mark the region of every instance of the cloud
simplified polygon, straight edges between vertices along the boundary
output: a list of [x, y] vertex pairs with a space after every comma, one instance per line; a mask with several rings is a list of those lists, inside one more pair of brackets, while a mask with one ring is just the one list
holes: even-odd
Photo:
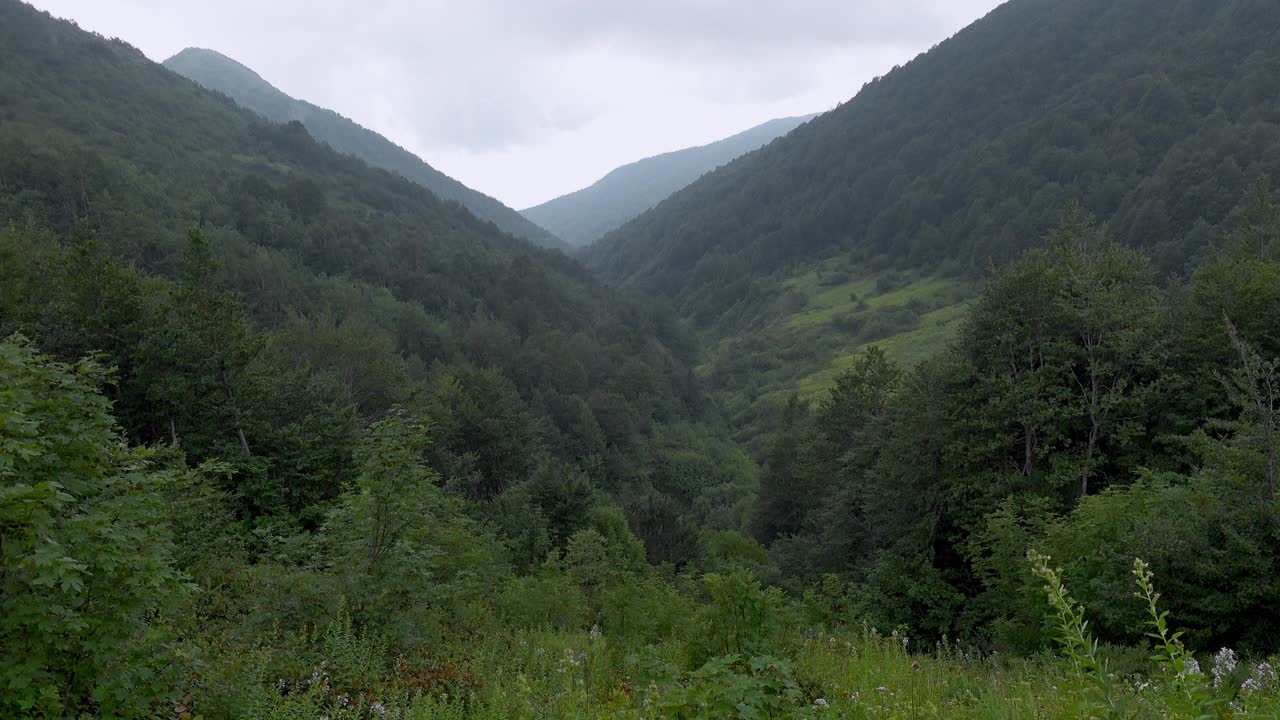
[[438, 0], [221, 0], [33, 0], [39, 8], [80, 21], [83, 27], [126, 39], [159, 61], [187, 46], [211, 47], [244, 63], [289, 94], [335, 110], [393, 138], [447, 173], [513, 204], [526, 205], [584, 185], [615, 166], [646, 155], [715, 140], [773, 117], [823, 110], [854, 95], [863, 82], [914, 56], [995, 6], [999, 0], [469, 0], [462, 2]]
[[648, 0], [644, 2], [600, 2], [596, 0], [543, 0], [523, 3], [506, 0], [482, 0], [489, 8], [502, 7], [505, 20], [557, 45], [607, 42], [642, 53], [674, 54], [686, 58], [712, 57], [754, 59], [798, 52], [811, 54], [825, 50], [861, 46], [917, 44], [934, 38], [944, 30], [955, 3], [942, 0], [791, 0], [787, 2], [743, 2], [739, 0]]

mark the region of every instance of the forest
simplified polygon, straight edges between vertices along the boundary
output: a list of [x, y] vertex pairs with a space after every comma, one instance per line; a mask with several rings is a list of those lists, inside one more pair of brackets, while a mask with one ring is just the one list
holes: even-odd
[[[1018, 220], [993, 215], [972, 228], [948, 227], [956, 258], [999, 246], [999, 261], [954, 272], [904, 250], [865, 280], [796, 261], [822, 293], [841, 297], [814, 335], [847, 334], [866, 343], [826, 384], [759, 406], [749, 443], [734, 412], [750, 400], [750, 364], [725, 365], [715, 343], [750, 339], [753, 323], [709, 327], [698, 298], [599, 270], [595, 255], [694, 203], [684, 223], [718, 212], [713, 195], [754, 163], [781, 161], [851, 117], [870, 123], [876, 94], [946, 95], [915, 86], [956, 63], [927, 55], [790, 135], [706, 177], [576, 259], [529, 243], [411, 181], [318, 142], [300, 122], [276, 124], [152, 62], [124, 41], [97, 36], [15, 0], [0, 0], [0, 718], [424, 718], [1277, 718], [1280, 706], [1280, 197], [1268, 178], [1270, 117], [1254, 91], [1239, 91], [1257, 131], [1220, 146], [1255, 158], [1227, 174], [1195, 164], [1213, 198], [1181, 196], [1189, 235], [1118, 211], [1156, 192], [1099, 207], [1094, 175], [1060, 186]], [[1111, 19], [1117, 36], [1158, 28], [1223, 52], [1169, 53], [1168, 70], [1248, 53], [1259, 3], [1174, 3], [1151, 15], [1148, 0], [1114, 2], [1116, 16], [1088, 14], [1099, 4], [1015, 0], [934, 51], [973, 54], [1028, 15]], [[951, 279], [934, 288], [955, 319], [904, 363], [894, 345], [931, 307], [884, 301], [934, 270]], [[1203, 127], [1191, 114], [1171, 116], [1161, 164], [1178, 159], [1179, 128]], [[1123, 183], [1155, 187], [1118, 153], [1101, 152]], [[1270, 68], [1275, 49], [1255, 51], [1247, 68]], [[996, 157], [1013, 176], [1032, 166]], [[790, 233], [810, 215], [784, 212]]]
[[208, 88], [225, 94], [241, 106], [277, 123], [298, 121], [319, 141], [340, 152], [358, 157], [372, 166], [389, 170], [421, 185], [442, 199], [456, 201], [478, 218], [492, 222], [504, 231], [543, 247], [568, 249], [567, 245], [558, 238], [495, 199], [469, 188], [432, 167], [416, 156], [387, 139], [334, 112], [291, 97], [271, 85], [250, 69], [215, 51], [196, 48], [189, 48], [164, 61], [164, 66]]

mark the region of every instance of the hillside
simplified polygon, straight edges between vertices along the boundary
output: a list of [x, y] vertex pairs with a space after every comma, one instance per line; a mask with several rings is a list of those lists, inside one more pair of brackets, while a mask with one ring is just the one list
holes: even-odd
[[954, 274], [976, 273], [1038, 243], [1067, 203], [1076, 202], [1108, 224], [1119, 241], [1154, 252], [1163, 269], [1183, 269], [1202, 253], [1206, 227], [1219, 224], [1254, 175], [1277, 168], [1280, 158], [1256, 147], [1273, 147], [1280, 123], [1280, 108], [1270, 101], [1280, 89], [1280, 20], [1259, 0], [1207, 3], [1196, 0], [1091, 0], [1063, 3], [1046, 0], [1014, 0], [902, 68], [868, 84], [855, 98], [768, 147], [712, 173], [599, 243], [587, 256], [589, 265], [614, 282], [672, 298], [704, 327], [724, 317], [740, 326], [760, 317], [780, 292], [781, 282], [803, 266], [844, 255], [862, 266], [937, 267]]
[[[718, 385], [745, 398], [782, 397], [796, 387], [819, 391], [872, 340], [913, 332], [908, 345], [939, 346], [953, 332], [958, 303], [988, 271], [1040, 243], [1066, 207], [1077, 203], [1107, 225], [1117, 241], [1151, 254], [1160, 273], [1186, 273], [1211, 251], [1223, 223], [1253, 177], [1280, 169], [1280, 108], [1271, 100], [1280, 93], [1280, 17], [1260, 1], [1139, 0], [1014, 0], [911, 62], [866, 85], [856, 97], [760, 150], [713, 172], [586, 250], [583, 261], [610, 282], [670, 300], [716, 345], [711, 364]], [[882, 289], [897, 292], [905, 283], [924, 292], [923, 302], [906, 309], [902, 295], [878, 301]], [[742, 398], [737, 413], [773, 413]], [[935, 298], [928, 285], [940, 280], [956, 287]], [[881, 319], [873, 317], [877, 301], [889, 306]], [[921, 355], [909, 346], [900, 357], [914, 360]]]
[[[254, 340], [225, 376], [301, 377], [336, 388], [363, 417], [378, 417], [397, 405], [436, 409], [439, 466], [464, 485], [489, 495], [545, 462], [592, 462], [594, 485], [645, 492], [632, 476], [643, 471], [655, 427], [696, 417], [700, 395], [689, 371], [696, 348], [671, 314], [605, 289], [561, 252], [533, 247], [410, 181], [319, 144], [299, 122], [276, 125], [162, 67], [122, 41], [99, 38], [14, 0], [1, 0], [0, 13], [0, 227], [15, 225], [5, 284], [22, 299], [18, 311], [56, 305], [80, 254], [70, 250], [95, 239], [123, 272], [145, 274], [139, 289], [184, 279], [195, 252], [201, 266], [244, 307]], [[142, 329], [135, 345], [115, 322], [143, 322], [145, 312], [110, 321], [80, 317], [91, 308], [131, 307], [122, 301], [96, 299], [58, 313], [0, 314], [3, 333], [21, 330], [67, 360], [96, 348], [123, 371], [118, 404], [131, 437], [146, 442], [207, 436], [203, 414], [167, 414], [151, 382], [133, 373], [158, 329]], [[299, 464], [287, 455], [259, 454], [237, 470], [271, 487]], [[194, 459], [223, 457], [227, 449], [186, 440]], [[266, 434], [294, 413], [258, 418]], [[268, 493], [249, 492], [244, 502], [274, 508]], [[159, 299], [142, 307], [168, 307]]]
[[[1275, 720], [1280, 710], [1280, 196], [1269, 177], [1238, 178], [1278, 160], [1273, 102], [1227, 95], [1240, 79], [1273, 83], [1265, 3], [1229, 0], [1171, 3], [1172, 17], [1147, 0], [1016, 1], [961, 36], [984, 53], [1074, 28], [1102, 39], [1063, 33], [1054, 47], [1106, 50], [1074, 63], [1100, 75], [1075, 101], [1122, 96], [1134, 72], [1198, 60], [1201, 71], [1176, 74], [1194, 104], [1076, 135], [1081, 146], [1114, 148], [1130, 130], [1143, 150], [1105, 157], [1099, 173], [1133, 172], [1141, 198], [1169, 199], [1180, 173], [1138, 176], [1144, 151], [1182, 131], [1203, 141], [1182, 167], [1200, 189], [1124, 225], [1124, 214], [1044, 207], [1047, 227], [1023, 236], [954, 236], [955, 249], [877, 251], [862, 234], [834, 253], [819, 243], [769, 264], [745, 255], [694, 264], [689, 281], [712, 292], [671, 293], [712, 344], [708, 355], [670, 306], [603, 285], [564, 252], [537, 248], [413, 182], [316, 141], [299, 121], [276, 124], [150, 61], [126, 43], [93, 35], [15, 0], [0, 6], [0, 718], [287, 718], [457, 720], [596, 718], [623, 720], [1022, 719]], [[611, 236], [614, 243], [731, 178], [751, 191], [760, 157], [783, 165], [823, 118], [706, 178]], [[837, 208], [777, 205], [756, 251]], [[1005, 76], [1039, 62], [1039, 96], [1065, 82], [1053, 54], [1006, 58]], [[998, 157], [988, 176], [1034, 180], [1044, 164]], [[1102, 173], [1058, 190], [1129, 201]], [[1039, 245], [980, 272], [964, 257], [984, 247], [1012, 254], [1021, 243]], [[976, 204], [996, 189], [942, 179], [939, 186]], [[770, 187], [799, 203], [813, 178], [787, 177]], [[869, 96], [947, 90], [883, 81]], [[988, 55], [943, 55], [979, 77]], [[898, 154], [926, 180], [935, 174], [906, 145]], [[1026, 150], [1052, 140], [1056, 122], [1025, 138]], [[872, 153], [893, 128], [862, 127]], [[1212, 89], [1221, 109], [1188, 124]], [[1086, 5], [1107, 23], [1071, 26]], [[739, 443], [726, 438], [725, 415], [743, 431]], [[1008, 81], [982, 89], [998, 102]], [[742, 277], [740, 298], [718, 297]]]
[[524, 215], [575, 247], [587, 245], [636, 217], [703, 175], [790, 132], [817, 116], [775, 119], [725, 139], [702, 146], [684, 149], [648, 158], [617, 168], [590, 186], [523, 211]]
[[312, 136], [339, 151], [359, 157], [371, 165], [395, 172], [426, 187], [441, 198], [459, 203], [480, 218], [492, 222], [502, 230], [544, 247], [565, 248], [564, 244], [553, 235], [495, 199], [468, 187], [432, 167], [411, 153], [382, 136], [334, 112], [291, 97], [274, 87], [249, 68], [215, 51], [189, 47], [163, 62], [164, 66], [210, 89], [226, 94], [242, 106], [278, 123], [300, 121]]

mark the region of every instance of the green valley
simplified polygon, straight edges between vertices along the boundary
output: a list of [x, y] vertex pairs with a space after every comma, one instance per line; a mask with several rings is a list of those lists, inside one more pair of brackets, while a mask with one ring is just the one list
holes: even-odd
[[[854, 719], [1260, 720], [1280, 717], [1280, 176], [1280, 15], [1269, 0], [1010, 0], [820, 116], [781, 121], [715, 145], [622, 167], [611, 180], [532, 215], [583, 248], [570, 257], [552, 234], [341, 115], [289, 97], [228, 57], [194, 49], [154, 62], [198, 36], [262, 45], [318, 81], [357, 91], [336, 105], [367, 119], [362, 97], [408, 97], [394, 117], [441, 133], [432, 143], [511, 196], [573, 186], [641, 131], [797, 113], [834, 83], [849, 97], [847, 62], [872, 63], [924, 44], [992, 5], [964, 0], [796, 5], [478, 3], [444, 6], [153, 3], [119, 8], [57, 0], [66, 20], [19, 0], [0, 0], [0, 718], [225, 720], [787, 720]], [[78, 25], [133, 28], [146, 51]]]

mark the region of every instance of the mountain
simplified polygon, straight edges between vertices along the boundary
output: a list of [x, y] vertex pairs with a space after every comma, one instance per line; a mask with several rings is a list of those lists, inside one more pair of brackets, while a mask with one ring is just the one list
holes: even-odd
[[565, 248], [564, 244], [553, 235], [495, 199], [468, 187], [432, 167], [411, 153], [382, 136], [334, 112], [291, 97], [274, 87], [249, 68], [215, 51], [196, 48], [187, 48], [165, 61], [165, 66], [209, 89], [224, 93], [242, 106], [276, 122], [298, 121], [317, 139], [340, 151], [360, 158], [372, 165], [395, 172], [426, 187], [441, 198], [459, 203], [480, 218], [492, 222], [505, 231], [544, 247]]
[[776, 119], [717, 142], [651, 157], [617, 168], [591, 186], [522, 211], [525, 216], [575, 247], [587, 245], [639, 215], [703, 175], [790, 132], [817, 115]]
[[[424, 411], [442, 403], [469, 419], [436, 410], [439, 470], [489, 492], [500, 478], [524, 479], [538, 458], [596, 458], [594, 481], [621, 485], [638, 467], [629, 459], [652, 427], [694, 417], [699, 400], [691, 367], [696, 349], [670, 313], [606, 289], [564, 253], [534, 247], [399, 175], [369, 165], [314, 139], [299, 121], [278, 125], [147, 59], [124, 41], [98, 37], [15, 0], [0, 0], [0, 240], [20, 248], [0, 256], [0, 287], [25, 298], [19, 309], [37, 309], [29, 323], [0, 309], [0, 331], [22, 330], [48, 347], [74, 346], [67, 360], [94, 349], [109, 350], [128, 333], [105, 321], [102, 345], [90, 342], [92, 322], [71, 322], [83, 312], [124, 307], [117, 299], [97, 297], [59, 313], [61, 265], [92, 254], [93, 237], [112, 261], [161, 282], [188, 282], [196, 266], [219, 265], [215, 280], [247, 308], [249, 326], [266, 338], [241, 346], [260, 360], [225, 372], [233, 381], [290, 377], [297, 373], [346, 397], [367, 417], [380, 417], [398, 405]], [[139, 385], [135, 352], [127, 348], [107, 358], [122, 371], [119, 406], [130, 436], [141, 442], [178, 442], [195, 458], [204, 406], [174, 421], [154, 395], [173, 384]], [[283, 455], [276, 466], [259, 446], [251, 472], [271, 474], [292, 467]], [[265, 434], [295, 414], [282, 408], [260, 422]], [[204, 328], [195, 318], [173, 332], [195, 332], [227, 325], [221, 319]], [[195, 361], [186, 355], [158, 364], [161, 374]], [[180, 345], [145, 330], [162, 354]], [[233, 352], [219, 343], [193, 343], [202, 352]], [[117, 318], [131, 323], [159, 301]], [[235, 400], [250, 403], [253, 395], [240, 387]], [[77, 275], [87, 282], [105, 273], [92, 270]], [[237, 489], [254, 500], [263, 493]]]
[[1280, 170], [1280, 17], [1267, 0], [1012, 0], [908, 64], [868, 83], [855, 97], [763, 148], [709, 174], [587, 249], [583, 261], [607, 281], [672, 301], [715, 345], [711, 362], [719, 386], [740, 396], [739, 412], [770, 414], [754, 400], [796, 389], [818, 392], [869, 343], [887, 338], [901, 359], [915, 359], [948, 342], [974, 285], [992, 264], [999, 265], [1040, 243], [1074, 203], [1106, 225], [1115, 240], [1151, 255], [1160, 273], [1185, 273], [1214, 251], [1228, 217], [1254, 177]]

